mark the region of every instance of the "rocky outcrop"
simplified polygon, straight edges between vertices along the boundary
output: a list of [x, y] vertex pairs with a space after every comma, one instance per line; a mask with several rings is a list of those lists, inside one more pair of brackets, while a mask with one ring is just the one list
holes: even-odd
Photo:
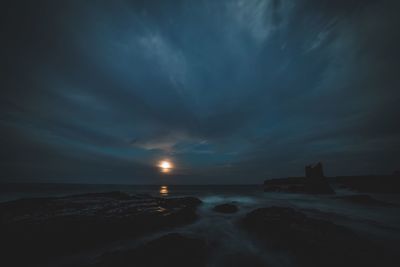
[[147, 243], [134, 249], [109, 253], [104, 255], [93, 265], [90, 267], [129, 267], [133, 266], [138, 267], [157, 267], [164, 266], [185, 267], [189, 266], [196, 267], [202, 267], [206, 265], [206, 242], [200, 239], [188, 237], [176, 233], [172, 233]]
[[252, 234], [261, 241], [270, 249], [280, 251], [285, 251], [293, 256], [297, 266], [394, 266], [395, 261], [380, 248], [359, 237], [350, 230], [342, 226], [337, 225], [331, 222], [309, 217], [303, 213], [287, 207], [270, 207], [257, 209], [247, 214], [241, 223], [242, 227]]
[[283, 179], [278, 179], [266, 180], [264, 183], [264, 191], [271, 192], [284, 192], [297, 193], [320, 194], [334, 194], [335, 192], [331, 187], [328, 180], [324, 175], [323, 170], [322, 163], [318, 163], [315, 165], [309, 165], [305, 167], [305, 171], [306, 177], [295, 177]]
[[238, 207], [236, 205], [227, 203], [225, 204], [221, 204], [214, 207], [213, 210], [217, 212], [224, 213], [234, 213], [238, 211]]
[[343, 176], [335, 177], [331, 178], [332, 182], [343, 188], [344, 188], [359, 192], [372, 193], [381, 193], [400, 194], [400, 175], [395, 173], [391, 175], [375, 175], [353, 176]]
[[4, 203], [0, 203], [0, 244], [3, 255], [7, 255], [11, 260], [18, 263], [18, 261], [33, 263], [41, 261], [53, 256], [58, 256], [94, 246], [109, 241], [134, 237], [148, 232], [193, 222], [196, 218], [196, 207], [202, 202], [196, 198], [189, 197], [170, 199], [157, 198], [148, 196], [132, 196], [119, 192], [88, 194], [56, 198], [23, 199]]
[[364, 194], [359, 194], [361, 195], [350, 195], [337, 197], [337, 199], [339, 199], [348, 202], [360, 205], [369, 206], [377, 206], [390, 207], [394, 207], [398, 205], [391, 203], [390, 203], [383, 201], [378, 200], [368, 195]]

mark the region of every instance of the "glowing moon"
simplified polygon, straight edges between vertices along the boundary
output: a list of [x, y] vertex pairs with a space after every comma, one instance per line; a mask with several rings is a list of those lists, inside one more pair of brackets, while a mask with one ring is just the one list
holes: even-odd
[[160, 166], [162, 167], [160, 168], [167, 169], [171, 168], [171, 166], [170, 162], [164, 161], [163, 161]]
[[173, 167], [171, 162], [164, 160], [165, 161], [161, 161], [159, 164], [159, 166], [161, 170], [161, 172], [165, 173], [170, 172]]

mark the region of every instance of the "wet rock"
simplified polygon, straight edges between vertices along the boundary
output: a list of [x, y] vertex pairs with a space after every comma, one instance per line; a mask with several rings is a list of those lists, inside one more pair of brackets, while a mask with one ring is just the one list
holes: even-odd
[[103, 255], [92, 267], [129, 267], [133, 266], [142, 267], [155, 267], [164, 266], [185, 267], [189, 266], [198, 267], [206, 266], [206, 243], [200, 239], [188, 237], [175, 233], [171, 233], [155, 240], [149, 242], [132, 250], [120, 251]]
[[218, 262], [217, 266], [226, 267], [250, 267], [248, 266], [255, 267], [269, 267], [270, 265], [263, 261], [260, 257], [260, 255], [252, 254], [246, 254], [241, 252], [237, 252], [234, 254], [230, 254], [226, 255], [226, 256], [222, 262]]
[[[153, 231], [190, 223], [197, 219], [196, 208], [202, 202], [195, 198], [174, 198], [168, 199], [139, 196], [132, 196], [119, 192], [109, 192], [53, 198], [23, 199], [4, 203], [0, 203], [0, 248], [4, 254], [17, 261], [28, 262], [38, 262], [49, 258], [68, 254], [98, 245], [105, 242], [134, 237]], [[25, 255], [20, 258], [16, 255]]]
[[233, 204], [228, 204], [229, 203], [225, 204], [221, 204], [214, 207], [213, 210], [217, 212], [224, 213], [234, 213], [238, 211], [238, 207], [237, 206]]
[[247, 214], [241, 223], [244, 228], [262, 241], [271, 250], [285, 251], [292, 255], [297, 265], [303, 266], [379, 266], [385, 261], [386, 266], [396, 266], [391, 264], [394, 261], [388, 260], [391, 256], [386, 255], [384, 250], [371, 243], [364, 240], [348, 229], [328, 221], [308, 217], [303, 213], [287, 207], [269, 207], [257, 209]]

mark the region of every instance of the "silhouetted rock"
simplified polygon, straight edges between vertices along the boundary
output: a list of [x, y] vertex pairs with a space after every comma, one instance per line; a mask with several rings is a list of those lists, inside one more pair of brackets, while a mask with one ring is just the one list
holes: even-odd
[[306, 177], [294, 177], [282, 179], [278, 179], [266, 180], [264, 183], [264, 191], [271, 192], [284, 192], [297, 193], [320, 194], [334, 194], [335, 192], [331, 187], [327, 178], [324, 176], [323, 171], [322, 163], [318, 163], [315, 165], [309, 165], [305, 167], [305, 171]]
[[129, 267], [133, 266], [138, 267], [158, 267], [162, 266], [185, 267], [189, 266], [196, 267], [201, 267], [205, 266], [206, 258], [206, 243], [200, 239], [188, 237], [176, 233], [172, 233], [147, 243], [134, 249], [109, 253], [102, 256], [96, 264], [92, 265], [92, 267]]
[[222, 213], [234, 213], [238, 211], [238, 207], [236, 205], [232, 204], [222, 204], [215, 206], [213, 209], [214, 211]]
[[349, 195], [345, 196], [337, 197], [338, 199], [353, 203], [362, 205], [371, 206], [396, 206], [395, 204], [377, 200], [368, 195], [362, 194], [364, 195]]
[[305, 174], [306, 178], [313, 179], [318, 179], [323, 178], [325, 177], [323, 171], [322, 163], [320, 162], [316, 163], [318, 164], [312, 165], [307, 165], [305, 168]]
[[193, 222], [197, 218], [196, 208], [202, 201], [191, 197], [165, 199], [161, 198], [138, 196], [132, 196], [119, 192], [87, 194], [55, 198], [23, 199], [4, 203], [0, 203], [0, 248], [3, 254], [17, 261], [23, 261], [33, 263], [54, 256], [58, 256], [94, 246], [109, 241], [133, 237], [152, 231], [169, 227], [173, 227]]
[[341, 176], [330, 178], [332, 182], [333, 182], [340, 186], [340, 187], [348, 189], [359, 192], [378, 193], [400, 193], [400, 174], [393, 173], [392, 175], [375, 175], [353, 176]]
[[223, 258], [225, 259], [214, 266], [229, 267], [267, 267], [272, 266], [268, 264], [260, 257], [261, 255], [256, 253], [250, 254], [243, 253], [239, 252], [234, 252], [236, 253], [229, 254], [225, 257]]
[[384, 250], [360, 238], [350, 230], [342, 226], [337, 225], [331, 222], [309, 217], [303, 213], [287, 207], [270, 207], [257, 209], [247, 214], [241, 224], [245, 229], [264, 242], [265, 246], [272, 250], [285, 251], [292, 255], [295, 261], [297, 266], [388, 266], [395, 266], [393, 259], [393, 255], [386, 255]]

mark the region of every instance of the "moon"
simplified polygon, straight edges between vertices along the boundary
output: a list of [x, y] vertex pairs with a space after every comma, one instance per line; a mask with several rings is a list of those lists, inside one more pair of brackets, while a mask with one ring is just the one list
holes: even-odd
[[167, 160], [164, 160], [160, 162], [159, 165], [158, 165], [161, 171], [161, 172], [166, 173], [170, 172], [172, 170], [173, 166], [171, 162]]

